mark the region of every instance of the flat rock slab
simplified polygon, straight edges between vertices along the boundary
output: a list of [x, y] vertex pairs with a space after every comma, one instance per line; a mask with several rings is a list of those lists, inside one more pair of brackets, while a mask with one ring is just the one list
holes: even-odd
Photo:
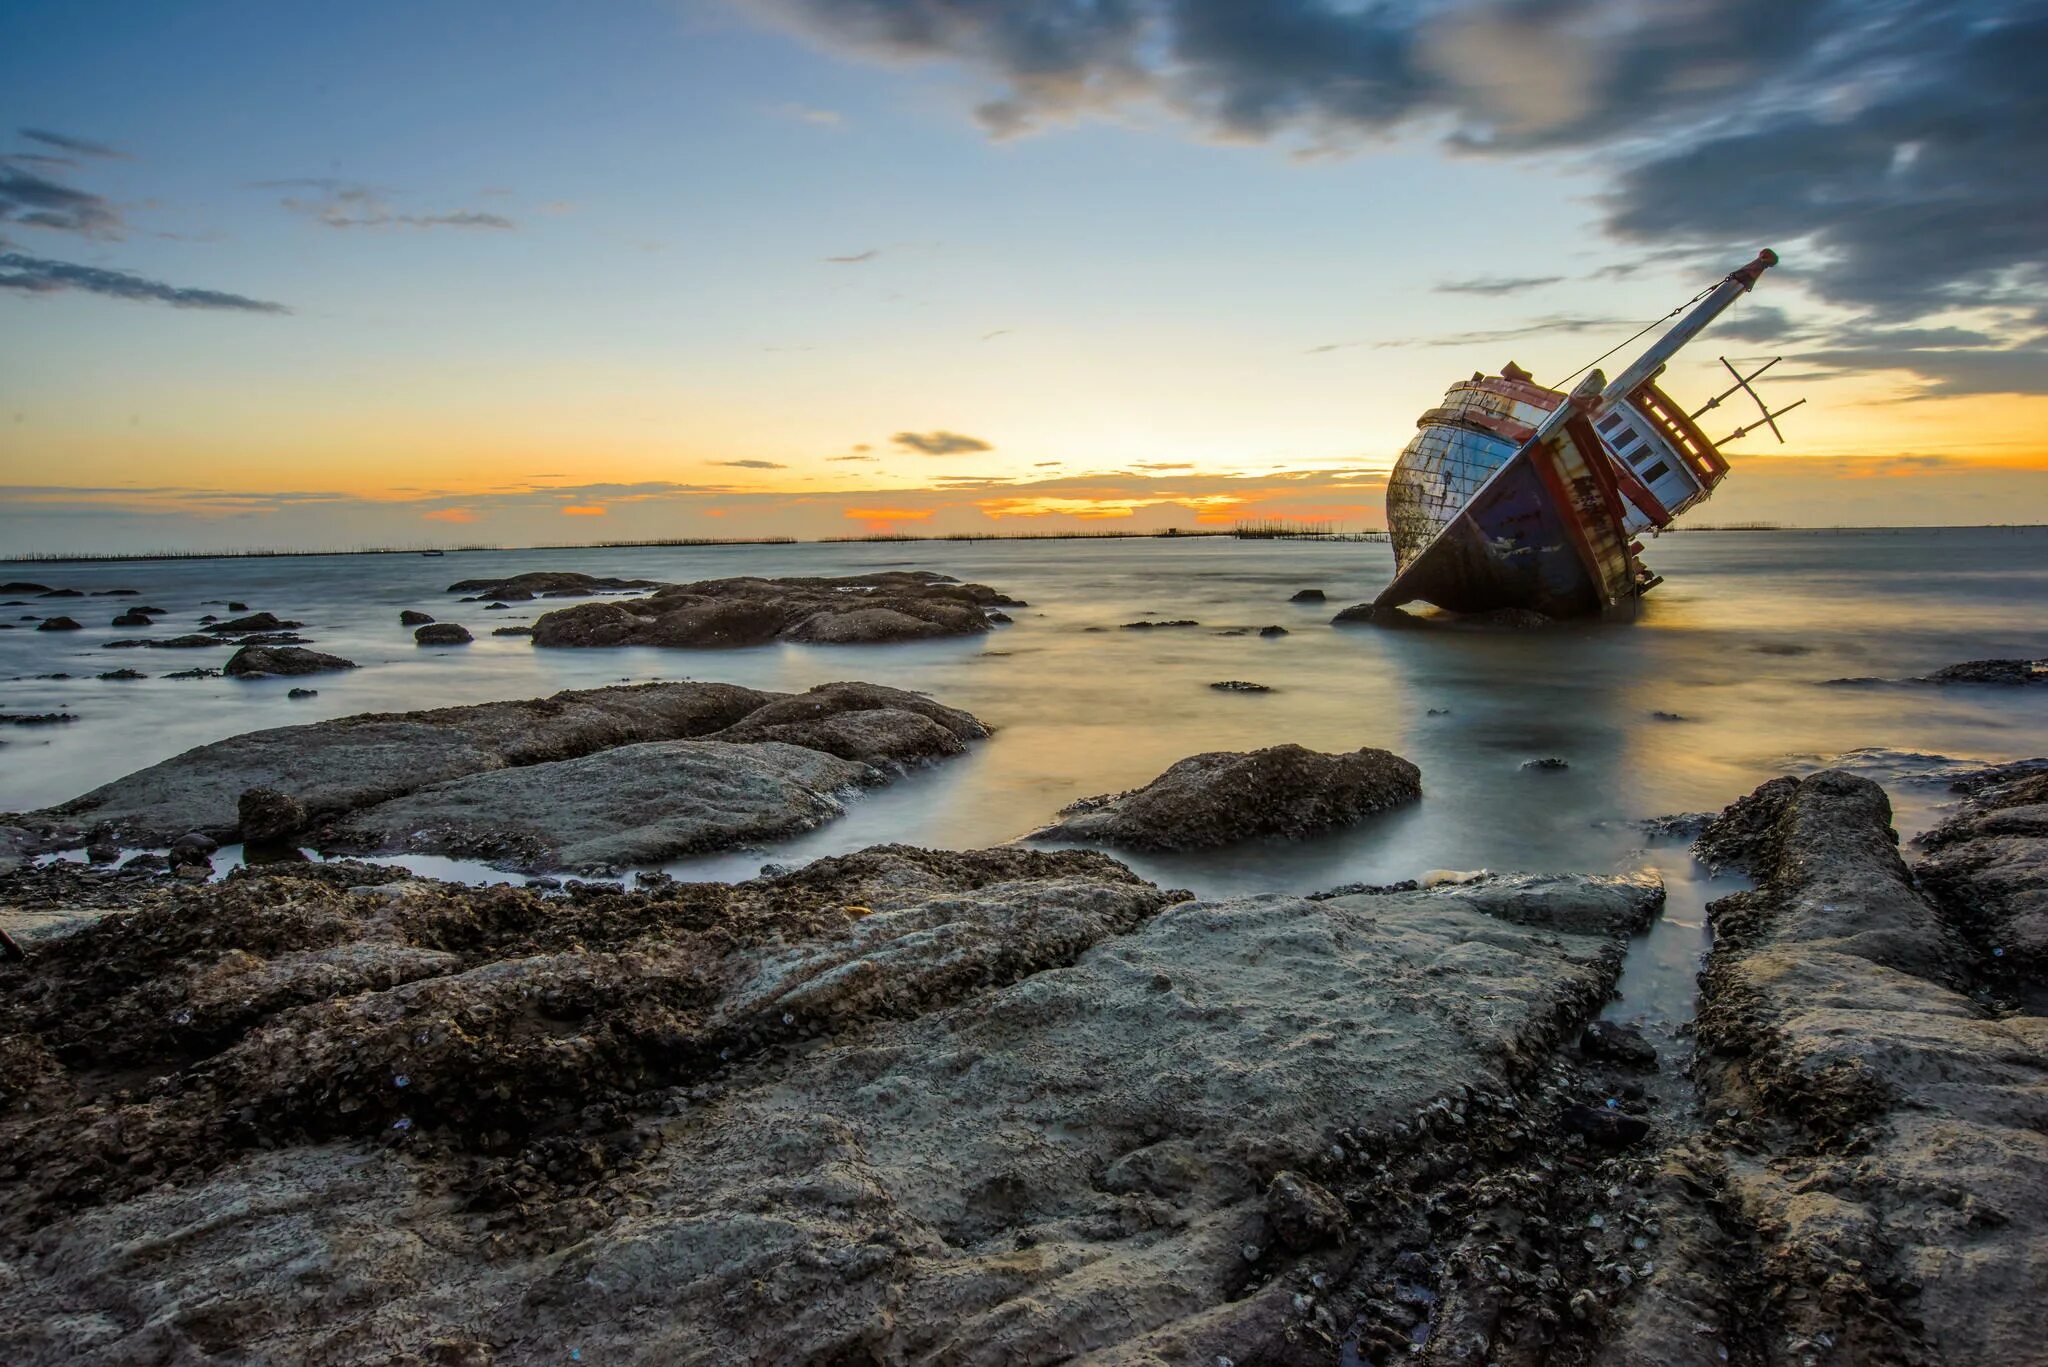
[[[1564, 878], [1323, 900], [1272, 897], [1180, 904], [1095, 853], [1006, 850], [956, 854], [883, 848], [734, 888], [700, 885], [680, 901], [621, 894], [588, 903], [412, 881], [357, 892], [282, 876], [189, 891], [183, 904], [81, 931], [42, 966], [43, 995], [8, 998], [15, 1059], [38, 1060], [54, 1110], [0, 1118], [22, 1180], [0, 1190], [0, 1237], [14, 1271], [5, 1336], [17, 1361], [462, 1359], [461, 1344], [499, 1344], [500, 1360], [692, 1363], [835, 1361], [1209, 1361], [1228, 1350], [1251, 1268], [1284, 1234], [1267, 1213], [1277, 1173], [1338, 1191], [1347, 1169], [1433, 1143], [1416, 1119], [1540, 1074], [1611, 988], [1621, 957], [1612, 917], [1637, 924], [1656, 908], [1653, 881]], [[92, 1038], [139, 1068], [176, 1073], [147, 1098], [104, 1100], [57, 1060], [69, 1038]], [[197, 1002], [190, 1027], [161, 1028], [163, 997]], [[606, 1147], [579, 1115], [633, 1135], [631, 1152]], [[136, 989], [145, 958], [159, 987]]]
[[708, 735], [739, 720], [778, 695], [726, 684], [673, 683], [568, 691], [552, 697], [392, 714], [367, 714], [310, 724], [261, 730], [202, 745], [34, 816], [57, 825], [81, 830], [104, 822], [141, 844], [164, 844], [191, 830], [232, 839], [239, 795], [248, 788], [269, 787], [296, 796], [316, 817], [336, 815], [453, 778], [512, 766], [580, 756], [609, 746]]
[[844, 814], [843, 795], [887, 781], [879, 770], [801, 746], [776, 742], [665, 741], [615, 747], [576, 759], [492, 771], [440, 783], [354, 813], [318, 836], [323, 850], [430, 853], [472, 859], [530, 872], [648, 864], [753, 842], [787, 839]]
[[1342, 754], [1324, 754], [1291, 743], [1251, 752], [1215, 752], [1182, 759], [1146, 786], [1125, 793], [1086, 798], [1064, 809], [1059, 821], [1034, 833], [1032, 838], [1073, 840], [1145, 851], [1173, 851], [1216, 847], [1256, 838], [1302, 838], [1346, 826], [1421, 796], [1420, 771], [1408, 761], [1383, 750], [1369, 748]]
[[651, 589], [664, 587], [661, 581], [594, 576], [577, 572], [537, 571], [496, 579], [484, 578], [463, 580], [449, 586], [447, 592], [469, 594], [485, 598], [509, 600], [526, 600], [538, 597], [570, 597]]
[[534, 644], [541, 647], [648, 645], [687, 648], [722, 648], [760, 645], [779, 640], [820, 644], [867, 644], [977, 634], [992, 630], [985, 608], [1010, 605], [1015, 601], [984, 585], [966, 584], [930, 572], [888, 572], [838, 578], [731, 578], [668, 586], [645, 598], [590, 603], [545, 614], [534, 622]]

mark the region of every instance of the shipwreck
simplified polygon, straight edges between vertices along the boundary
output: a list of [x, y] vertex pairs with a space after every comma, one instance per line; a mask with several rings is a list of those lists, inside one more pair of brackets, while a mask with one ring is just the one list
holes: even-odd
[[1390, 608], [1419, 599], [1460, 614], [1519, 607], [1559, 618], [1624, 610], [1662, 580], [1641, 561], [1643, 541], [1710, 496], [1730, 470], [1717, 445], [1703, 434], [1696, 420], [1738, 391], [1756, 399], [1763, 417], [1723, 439], [1723, 444], [1767, 425], [1798, 404], [1771, 411], [1750, 385], [1774, 360], [1746, 376], [1725, 359], [1735, 384], [1690, 414], [1656, 384], [1670, 360], [1778, 262], [1774, 252], [1766, 251], [1690, 301], [1691, 310], [1611, 381], [1595, 368], [1569, 393], [1535, 384], [1529, 373], [1510, 363], [1498, 376], [1477, 374], [1451, 386], [1441, 404], [1428, 410], [1390, 474], [1385, 508], [1397, 573], [1375, 603]]

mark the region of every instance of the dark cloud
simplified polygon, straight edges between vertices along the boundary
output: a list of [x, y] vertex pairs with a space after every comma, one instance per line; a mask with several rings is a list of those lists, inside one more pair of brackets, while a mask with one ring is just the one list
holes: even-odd
[[1376, 343], [1379, 348], [1469, 346], [1502, 342], [1541, 334], [1595, 332], [1625, 329], [1631, 331], [1640, 325], [1639, 321], [1613, 317], [1551, 315], [1510, 327], [1462, 332], [1431, 337], [1397, 339]]
[[822, 259], [827, 263], [844, 264], [856, 264], [863, 263], [873, 260], [880, 254], [878, 249], [870, 249], [857, 253], [848, 255], [830, 256]]
[[[1623, 0], [1448, 0], [1430, 5], [1307, 0], [760, 0], [806, 33], [838, 50], [892, 62], [940, 61], [966, 69], [992, 87], [977, 114], [998, 137], [1149, 103], [1213, 138], [1280, 141], [1299, 151], [1335, 152], [1400, 136], [1443, 135], [1456, 150], [1495, 157], [1555, 150], [1596, 153], [1615, 170], [1604, 201], [1607, 228], [1646, 261], [1735, 265], [1765, 244], [1788, 250], [1776, 287], [1794, 281], [1860, 317], [1897, 324], [1958, 308], [2010, 308], [2048, 325], [2040, 300], [2048, 271], [2048, 7], [2048, 0], [1690, 0], [1682, 5]], [[1511, 293], [1530, 281], [1454, 281], [1453, 292]]]
[[470, 210], [423, 214], [401, 212], [393, 207], [386, 192], [364, 184], [323, 179], [256, 182], [256, 188], [287, 188], [312, 190], [316, 194], [287, 196], [279, 202], [287, 209], [330, 228], [437, 228], [513, 230], [518, 224], [504, 215]]
[[124, 224], [119, 210], [102, 196], [54, 181], [22, 167], [22, 162], [42, 162], [46, 159], [25, 157], [0, 157], [0, 221], [104, 238], [118, 237]]
[[1435, 292], [1488, 296], [1501, 296], [1514, 294], [1560, 282], [1565, 277], [1556, 275], [1518, 277], [1484, 277], [1444, 282], [1434, 286]]
[[788, 468], [785, 464], [759, 459], [737, 459], [739, 460], [715, 461], [709, 463], [716, 466], [761, 470], [776, 470]]
[[277, 314], [290, 312], [282, 305], [219, 291], [177, 287], [121, 271], [37, 258], [13, 252], [0, 253], [0, 288], [36, 294], [78, 291], [134, 301], [164, 303], [175, 307]]
[[1911, 345], [1910, 339], [1903, 344], [1824, 348], [1798, 353], [1795, 360], [1812, 368], [1812, 378], [1831, 378], [1839, 374], [1893, 371], [1909, 373], [1919, 382], [1918, 397], [1952, 397], [1968, 395], [2042, 393], [2048, 372], [2048, 341], [2007, 347], [1932, 347]]
[[836, 462], [870, 462], [877, 461], [881, 458], [871, 455], [842, 455], [825, 458], [829, 461]]
[[131, 160], [129, 154], [106, 144], [44, 130], [29, 128], [22, 128], [17, 131], [24, 138], [71, 154], [108, 159]]
[[977, 438], [940, 430], [928, 433], [898, 432], [891, 440], [899, 446], [927, 455], [940, 456], [985, 451], [993, 449], [990, 443]]

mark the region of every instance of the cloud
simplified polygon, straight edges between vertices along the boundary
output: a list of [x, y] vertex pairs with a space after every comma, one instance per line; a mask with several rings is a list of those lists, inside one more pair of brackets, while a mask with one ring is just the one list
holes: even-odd
[[[1648, 258], [1727, 269], [1767, 243], [1787, 250], [1781, 280], [1796, 280], [1823, 300], [1894, 323], [1961, 308], [2009, 308], [2048, 322], [2039, 302], [2048, 273], [2048, 80], [2048, 8], [2038, 0], [1813, 0], [1497, 0], [1493, 3], [1398, 4], [1311, 0], [755, 0], [755, 6], [836, 53], [897, 65], [946, 64], [983, 84], [976, 116], [993, 137], [1010, 137], [1085, 119], [1122, 119], [1135, 105], [1164, 112], [1200, 137], [1322, 154], [1435, 136], [1460, 153], [1500, 157], [1569, 152], [1613, 168], [1601, 205], [1607, 231]], [[1511, 293], [1509, 281], [1474, 280], [1472, 293]]]
[[1551, 315], [1506, 328], [1469, 331], [1438, 336], [1386, 340], [1375, 344], [1379, 348], [1470, 346], [1497, 343], [1546, 333], [1578, 333], [1625, 329], [1632, 331], [1640, 325], [1639, 321], [1612, 317]]
[[761, 470], [776, 470], [789, 468], [785, 465], [777, 462], [755, 459], [740, 459], [736, 460], [714, 461], [709, 463], [716, 466]]
[[129, 154], [106, 144], [40, 129], [22, 128], [17, 131], [23, 138], [73, 154], [99, 158], [133, 160]]
[[872, 462], [879, 461], [879, 456], [853, 454], [828, 457], [826, 459], [831, 462]]
[[938, 508], [847, 507], [842, 514], [845, 518], [861, 522], [867, 531], [884, 534], [899, 530], [902, 524], [927, 522], [936, 515]]
[[1504, 296], [1523, 292], [1561, 282], [1565, 277], [1557, 275], [1516, 277], [1482, 277], [1442, 282], [1433, 287], [1435, 292], [1442, 293], [1487, 296]]
[[928, 433], [898, 432], [891, 438], [895, 444], [926, 455], [939, 456], [986, 451], [993, 449], [990, 443], [977, 438], [940, 430]]
[[421, 515], [424, 520], [453, 524], [470, 524], [480, 520], [480, 515], [472, 509], [461, 507], [450, 507], [426, 511]]
[[1181, 471], [1187, 471], [1195, 468], [1194, 464], [1189, 462], [1151, 462], [1134, 464], [1132, 468], [1136, 470], [1152, 472]]
[[581, 505], [572, 504], [562, 506], [558, 511], [564, 516], [604, 516], [608, 514], [608, 508], [601, 504]]
[[781, 117], [813, 126], [825, 128], [839, 128], [844, 122], [844, 117], [839, 111], [808, 106], [792, 102], [775, 106], [772, 112]]
[[0, 254], [0, 288], [36, 294], [76, 291], [141, 302], [155, 302], [183, 308], [281, 314], [291, 312], [283, 305], [220, 291], [178, 287], [125, 272], [4, 252]]
[[121, 213], [110, 201], [95, 193], [83, 191], [20, 168], [20, 163], [32, 159], [23, 157], [0, 157], [0, 221], [75, 233], [89, 237], [118, 238], [124, 225]]
[[299, 188], [318, 192], [309, 196], [290, 195], [279, 201], [284, 208], [330, 228], [436, 228], [514, 230], [517, 222], [503, 215], [475, 210], [465, 210], [424, 214], [397, 212], [384, 191], [364, 184], [326, 179], [302, 179], [256, 182], [256, 188]]
[[823, 259], [826, 263], [845, 264], [856, 264], [868, 262], [879, 256], [879, 249], [870, 249], [850, 255], [829, 256]]
[[1828, 348], [1797, 353], [1796, 360], [1832, 374], [1895, 371], [1910, 373], [1921, 382], [1917, 397], [1947, 397], [1995, 394], [2039, 394], [2048, 388], [2048, 342], [1997, 348], [1918, 346], [1909, 343]]

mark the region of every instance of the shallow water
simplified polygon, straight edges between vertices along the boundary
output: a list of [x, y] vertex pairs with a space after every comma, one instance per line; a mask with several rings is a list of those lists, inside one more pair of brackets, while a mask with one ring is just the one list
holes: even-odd
[[[2048, 655], [2048, 530], [1682, 533], [1653, 544], [1646, 559], [1667, 578], [1631, 620], [1507, 634], [1331, 628], [1329, 616], [1385, 584], [1392, 562], [1385, 544], [1154, 539], [540, 551], [0, 566], [0, 575], [87, 590], [133, 586], [141, 597], [34, 600], [3, 615], [67, 613], [88, 627], [75, 633], [0, 632], [0, 712], [74, 712], [68, 726], [0, 729], [0, 810], [45, 806], [189, 747], [241, 731], [357, 713], [521, 697], [621, 681], [696, 678], [791, 690], [843, 678], [921, 689], [997, 728], [972, 755], [855, 801], [844, 819], [786, 845], [670, 866], [688, 877], [727, 877], [887, 840], [966, 849], [1017, 838], [1077, 797], [1136, 786], [1188, 754], [1293, 741], [1318, 749], [1380, 745], [1415, 760], [1424, 773], [1424, 801], [1326, 840], [1127, 861], [1151, 878], [1208, 895], [1394, 881], [1442, 868], [1592, 871], [1658, 866], [1673, 889], [1667, 923], [1631, 957], [1627, 999], [1679, 1009], [1704, 942], [1700, 905], [1727, 887], [1706, 884], [1678, 843], [1650, 849], [1629, 822], [1660, 813], [1718, 808], [1769, 777], [1870, 747], [1856, 762], [1891, 788], [1904, 835], [1938, 818], [1943, 790], [1911, 780], [1946, 758], [2000, 760], [2048, 753], [2048, 689], [1828, 685], [1830, 678], [1911, 676], [1967, 658]], [[540, 650], [489, 629], [528, 622], [558, 601], [488, 613], [443, 591], [454, 580], [548, 568], [669, 580], [925, 568], [991, 584], [1031, 604], [986, 638], [877, 647], [778, 646], [738, 651]], [[315, 646], [360, 662], [361, 670], [294, 680], [102, 681], [90, 676], [125, 666], [156, 674], [223, 662], [229, 650], [104, 650], [106, 640], [191, 630], [206, 601], [230, 599], [301, 621]], [[469, 647], [418, 648], [396, 618], [408, 606], [472, 627]], [[154, 632], [106, 625], [133, 603], [170, 609]], [[1194, 617], [1200, 627], [1124, 632], [1119, 622]], [[1268, 684], [1271, 694], [1217, 692], [1208, 684], [1232, 678]], [[1271, 624], [1289, 629], [1276, 640], [1216, 633]], [[1564, 758], [1564, 771], [1524, 771], [1526, 759]], [[1327, 603], [1287, 602], [1302, 587], [1323, 588]]]

